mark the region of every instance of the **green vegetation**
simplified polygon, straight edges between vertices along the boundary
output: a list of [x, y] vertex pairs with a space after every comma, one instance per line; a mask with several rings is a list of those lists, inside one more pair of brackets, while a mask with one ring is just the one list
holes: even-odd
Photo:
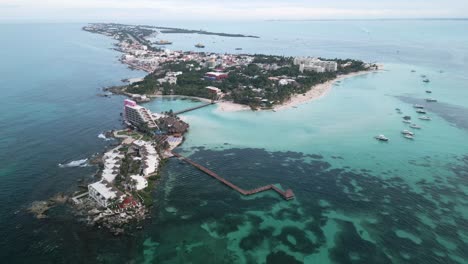
[[[331, 72], [319, 73], [311, 71], [299, 72], [299, 65], [293, 65], [293, 57], [266, 55], [254, 55], [253, 63], [247, 65], [231, 67], [224, 70], [229, 73], [228, 78], [218, 81], [207, 80], [202, 77], [211, 69], [201, 67], [196, 61], [180, 62], [172, 62], [164, 64], [161, 70], [156, 71], [149, 75], [141, 82], [130, 85], [126, 90], [132, 93], [147, 94], [158, 91], [165, 95], [181, 95], [201, 97], [211, 99], [212, 96], [205, 86], [214, 86], [220, 88], [225, 95], [224, 99], [256, 108], [261, 107], [270, 107], [275, 104], [280, 104], [290, 99], [293, 95], [306, 93], [314, 86], [336, 78], [338, 74], [345, 74], [365, 70], [365, 64], [361, 61], [346, 59], [332, 59], [339, 64], [338, 72]], [[160, 85], [156, 80], [164, 77], [168, 71], [179, 71], [183, 73], [177, 76], [177, 84], [164, 83]], [[281, 84], [278, 80], [283, 80]]]

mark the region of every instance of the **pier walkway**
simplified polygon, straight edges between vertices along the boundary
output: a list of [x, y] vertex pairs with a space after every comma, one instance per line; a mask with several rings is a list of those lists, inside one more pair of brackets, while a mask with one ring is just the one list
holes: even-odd
[[179, 111], [173, 113], [176, 115], [177, 115], [191, 111], [199, 109], [216, 103], [217, 102], [209, 102], [211, 103], [207, 103], [197, 106], [186, 109]]
[[272, 184], [260, 187], [255, 189], [249, 190], [245, 190], [239, 187], [220, 176], [207, 168], [200, 165], [189, 159], [184, 157], [177, 153], [173, 152], [171, 153], [175, 156], [190, 164], [201, 171], [216, 179], [229, 187], [246, 196], [251, 195], [265, 191], [272, 190], [276, 192], [282, 196], [285, 200], [289, 200], [294, 199], [294, 194], [292, 190], [288, 188], [285, 192]]

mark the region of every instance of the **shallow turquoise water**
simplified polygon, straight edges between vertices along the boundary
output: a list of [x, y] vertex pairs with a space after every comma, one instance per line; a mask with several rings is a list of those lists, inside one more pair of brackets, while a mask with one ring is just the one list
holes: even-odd
[[[115, 238], [103, 231], [86, 227], [65, 208], [54, 208], [49, 219], [39, 222], [23, 210], [33, 201], [46, 199], [57, 192], [77, 190], [77, 179], [92, 180], [94, 167], [59, 167], [58, 165], [87, 158], [112, 143], [96, 137], [102, 131], [120, 127], [121, 97], [104, 98], [96, 96], [104, 86], [118, 84], [120, 79], [143, 76], [141, 72], [131, 71], [117, 61], [118, 52], [110, 50], [113, 41], [101, 36], [82, 32], [79, 24], [0, 25], [0, 32], [10, 37], [0, 43], [0, 83], [3, 99], [0, 109], [0, 191], [1, 255], [10, 263], [41, 262], [160, 263], [362, 263], [462, 263], [468, 258], [464, 249], [468, 240], [468, 180], [467, 102], [468, 38], [466, 21], [355, 21], [351, 22], [262, 22], [247, 24], [178, 23], [173, 26], [261, 35], [261, 39], [235, 39], [201, 36], [170, 35], [163, 37], [174, 41], [174, 48], [192, 49], [193, 43], [204, 42], [209, 50], [224, 52], [243, 46], [243, 52], [357, 58], [385, 63], [385, 71], [347, 79], [336, 85], [322, 98], [295, 108], [277, 112], [245, 112], [223, 113], [212, 106], [182, 115], [190, 124], [190, 131], [180, 151], [244, 188], [276, 183], [294, 190], [297, 199], [287, 202], [270, 192], [250, 197], [242, 197], [205, 175], [177, 160], [170, 160], [163, 169], [162, 180], [155, 193], [158, 202], [142, 231], [135, 231], [133, 235]], [[399, 133], [405, 127], [394, 108], [416, 117], [412, 104], [425, 98], [428, 86], [440, 102], [429, 107], [430, 122], [416, 121], [422, 128], [411, 143]], [[155, 111], [178, 110], [195, 105], [196, 100], [156, 99], [146, 105]], [[392, 140], [387, 144], [376, 142], [372, 137], [382, 132]], [[422, 84], [420, 74], [427, 74], [431, 84]]]

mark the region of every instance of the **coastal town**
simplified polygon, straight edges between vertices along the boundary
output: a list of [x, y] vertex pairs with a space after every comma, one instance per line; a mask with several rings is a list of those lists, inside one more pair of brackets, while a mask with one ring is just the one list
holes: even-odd
[[153, 43], [149, 39], [161, 33], [142, 26], [132, 26], [109, 24], [92, 24], [83, 28], [87, 31], [112, 37], [117, 40], [116, 49], [122, 53], [120, 61], [132, 68], [145, 71], [149, 74], [143, 78], [131, 80], [129, 84], [113, 90], [111, 92], [122, 93], [137, 99], [147, 100], [148, 97], [164, 95], [182, 95], [213, 99], [212, 88], [217, 90], [216, 100], [248, 106], [252, 109], [271, 109], [275, 106], [282, 105], [294, 96], [305, 95], [318, 85], [332, 81], [342, 76], [379, 69], [377, 65], [350, 59], [326, 59], [314, 57], [288, 57], [269, 55], [231, 54], [221, 54], [209, 52], [175, 51]]

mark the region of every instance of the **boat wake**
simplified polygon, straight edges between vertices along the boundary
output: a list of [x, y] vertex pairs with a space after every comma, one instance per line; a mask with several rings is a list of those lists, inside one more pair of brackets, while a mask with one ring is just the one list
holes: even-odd
[[87, 167], [88, 165], [88, 159], [82, 159], [80, 160], [72, 161], [68, 163], [64, 164], [59, 163], [58, 166], [61, 168], [78, 167]]

